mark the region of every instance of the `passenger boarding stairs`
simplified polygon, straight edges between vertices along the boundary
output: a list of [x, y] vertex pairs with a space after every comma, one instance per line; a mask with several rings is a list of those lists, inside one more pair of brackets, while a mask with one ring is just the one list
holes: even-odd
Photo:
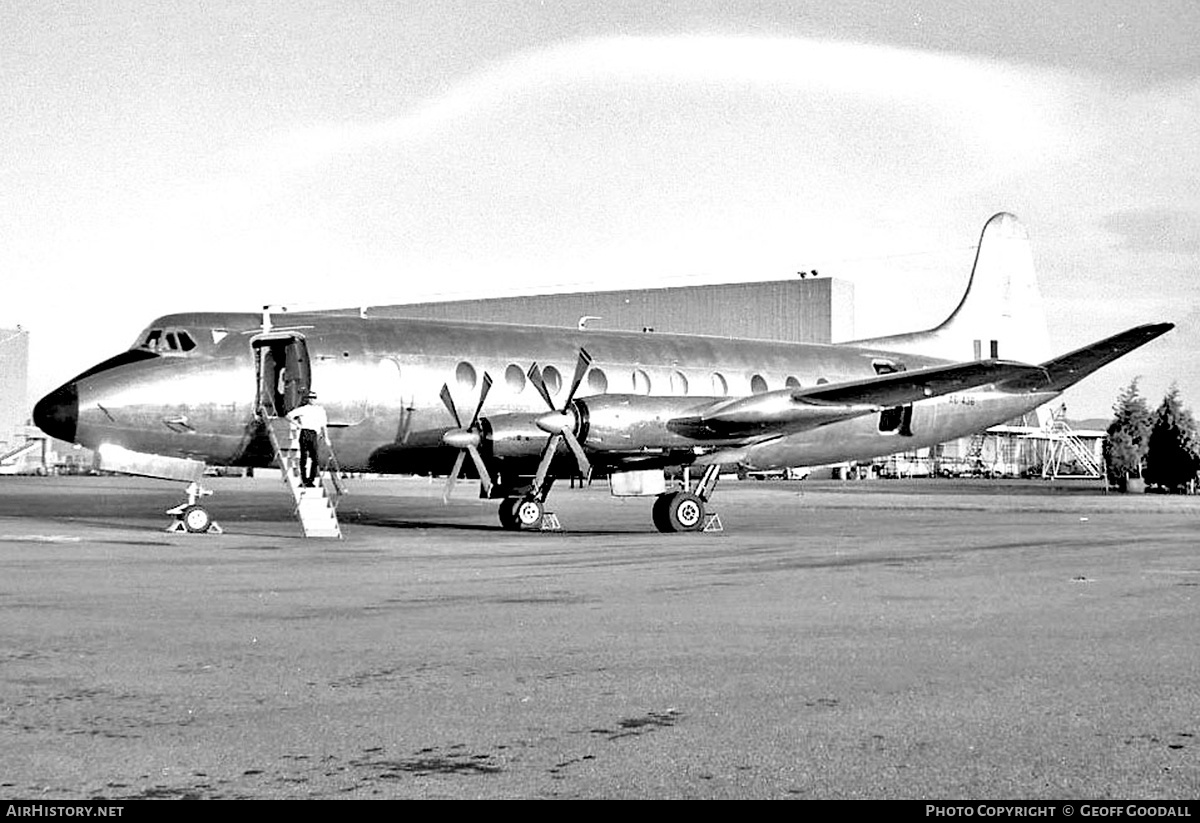
[[[1049, 422], [1047, 434], [1048, 445], [1046, 458], [1043, 464], [1043, 478], [1056, 479], [1062, 477], [1071, 477], [1105, 479], [1106, 471], [1103, 461], [1074, 433], [1062, 414], [1059, 412], [1054, 414]], [[1069, 468], [1074, 469], [1070, 474], [1065, 471]]]
[[306, 537], [321, 537], [342, 538], [336, 512], [337, 504], [344, 492], [336, 471], [336, 462], [331, 459], [334, 470], [319, 470], [317, 476], [319, 482], [314, 488], [303, 487], [300, 474], [300, 457], [298, 444], [292, 437], [290, 422], [286, 419], [267, 414], [265, 409], [260, 409], [260, 414], [265, 421], [270, 440], [284, 480], [291, 492], [295, 503], [294, 511], [301, 524]]

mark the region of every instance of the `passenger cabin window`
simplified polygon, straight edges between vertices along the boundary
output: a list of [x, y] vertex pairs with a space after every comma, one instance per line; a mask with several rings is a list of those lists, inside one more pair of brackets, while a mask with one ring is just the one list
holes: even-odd
[[547, 389], [550, 394], [554, 395], [558, 394], [562, 387], [562, 378], [560, 372], [553, 366], [547, 366], [543, 371], [543, 379]]
[[515, 364], [511, 364], [506, 368], [505, 375], [505, 382], [509, 389], [515, 394], [523, 391], [526, 384], [526, 377], [524, 372], [520, 367]]
[[750, 386], [752, 394], [760, 394], [765, 393], [768, 389], [766, 381], [764, 377], [758, 374], [754, 374], [751, 379]]
[[587, 383], [590, 390], [595, 394], [603, 394], [607, 392], [608, 386], [607, 378], [605, 374], [601, 369], [593, 367], [588, 374]]
[[474, 389], [477, 377], [475, 369], [470, 363], [463, 361], [458, 364], [455, 371], [455, 378], [458, 385], [464, 389], [469, 390]]
[[672, 394], [677, 395], [687, 395], [689, 386], [686, 376], [681, 371], [673, 371], [670, 376], [670, 382]]

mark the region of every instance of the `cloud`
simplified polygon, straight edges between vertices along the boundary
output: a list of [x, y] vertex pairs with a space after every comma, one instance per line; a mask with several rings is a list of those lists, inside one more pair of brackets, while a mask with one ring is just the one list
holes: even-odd
[[399, 115], [376, 122], [316, 125], [276, 135], [261, 144], [244, 149], [238, 157], [244, 167], [295, 170], [326, 162], [337, 155], [383, 145], [417, 142], [439, 138], [463, 120], [491, 116], [527, 101], [553, 95], [558, 105], [579, 104], [578, 93], [605, 89], [618, 101], [629, 89], [653, 84], [660, 93], [683, 93], [700, 88], [739, 95], [778, 92], [810, 96], [818, 104], [849, 95], [866, 103], [909, 106], [908, 116], [938, 113], [941, 127], [990, 153], [1016, 159], [1044, 151], [1047, 139], [1066, 140], [1054, 134], [1053, 118], [1068, 95], [1050, 89], [1044, 78], [1050, 74], [983, 60], [880, 46], [808, 39], [725, 35], [721, 36], [615, 37], [589, 39], [521, 53], [499, 61]]
[[1152, 252], [1200, 255], [1200, 215], [1187, 211], [1162, 207], [1126, 210], [1107, 215], [1102, 221], [1102, 227], [1119, 236], [1121, 245], [1124, 249], [1135, 252]]

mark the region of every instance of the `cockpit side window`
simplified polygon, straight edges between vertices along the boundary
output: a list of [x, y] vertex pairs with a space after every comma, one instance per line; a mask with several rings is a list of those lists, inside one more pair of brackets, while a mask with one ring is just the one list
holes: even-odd
[[184, 352], [188, 352], [196, 348], [196, 343], [188, 332], [183, 330], [176, 332], [180, 350]]
[[157, 351], [159, 347], [162, 335], [162, 329], [151, 329], [140, 347], [153, 351]]

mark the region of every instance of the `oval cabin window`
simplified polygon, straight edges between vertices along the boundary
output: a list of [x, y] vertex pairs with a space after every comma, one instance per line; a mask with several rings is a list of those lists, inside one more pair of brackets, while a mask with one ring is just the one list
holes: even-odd
[[676, 395], [687, 395], [689, 386], [687, 378], [682, 372], [677, 371], [673, 371], [670, 376], [671, 392]]
[[510, 364], [506, 369], [505, 374], [505, 382], [510, 391], [515, 394], [523, 391], [526, 384], [526, 377], [524, 371], [518, 366], [514, 364]]
[[587, 379], [587, 384], [590, 391], [595, 394], [603, 394], [607, 392], [608, 386], [607, 378], [604, 372], [597, 368], [592, 368], [589, 373]]
[[476, 372], [474, 368], [470, 363], [463, 361], [458, 364], [455, 373], [456, 381], [458, 385], [465, 389], [473, 389], [476, 384]]

